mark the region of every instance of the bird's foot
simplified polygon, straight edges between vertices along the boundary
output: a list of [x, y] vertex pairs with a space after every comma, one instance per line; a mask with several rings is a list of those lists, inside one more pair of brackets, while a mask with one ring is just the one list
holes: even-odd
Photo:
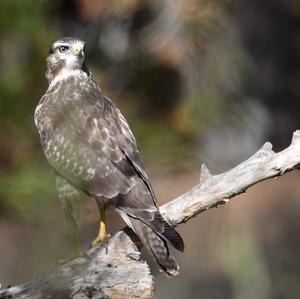
[[97, 238], [94, 239], [91, 244], [91, 247], [93, 247], [100, 243], [101, 243], [105, 240], [106, 240], [107, 237], [106, 236], [104, 237], [100, 237], [98, 234]]
[[105, 247], [106, 251], [107, 254], [108, 250], [108, 240], [111, 235], [109, 234], [105, 234], [105, 236], [98, 235], [96, 239], [94, 239], [90, 246], [90, 248], [95, 246], [99, 244], [101, 244], [101, 246]]
[[[101, 218], [102, 218], [99, 223], [99, 231], [97, 237], [92, 242], [91, 247], [95, 246], [100, 243], [101, 243], [105, 240], [106, 240], [108, 236], [106, 232], [106, 226], [105, 224], [104, 213]], [[105, 212], [102, 211], [100, 207], [100, 214]]]

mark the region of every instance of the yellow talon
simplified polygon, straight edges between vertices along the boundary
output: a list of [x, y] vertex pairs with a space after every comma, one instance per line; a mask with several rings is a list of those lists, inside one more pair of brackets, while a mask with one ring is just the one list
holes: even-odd
[[100, 215], [99, 227], [99, 231], [98, 235], [94, 241], [93, 239], [92, 246], [94, 246], [106, 239], [106, 232], [105, 215], [106, 207], [102, 205], [98, 204], [98, 207]]

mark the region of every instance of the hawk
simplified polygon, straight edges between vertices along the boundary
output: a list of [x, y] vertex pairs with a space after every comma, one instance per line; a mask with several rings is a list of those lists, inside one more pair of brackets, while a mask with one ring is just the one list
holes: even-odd
[[185, 247], [182, 238], [162, 217], [158, 208], [155, 195], [145, 169], [134, 137], [127, 122], [117, 107], [104, 95], [92, 76], [85, 63], [84, 42], [76, 38], [65, 37], [55, 42], [50, 49], [46, 60], [47, 64], [46, 78], [49, 82], [49, 87], [36, 108], [34, 119], [40, 135], [41, 143], [45, 156], [55, 172], [56, 176], [58, 195], [63, 204], [66, 216], [73, 224], [73, 228], [78, 226], [78, 213], [76, 209], [76, 201], [81, 191], [96, 200], [100, 212], [99, 233], [92, 246], [104, 240], [106, 236], [105, 210], [108, 206], [114, 208], [127, 224], [138, 236], [147, 250], [163, 271], [170, 275], [178, 274], [179, 267], [175, 259], [169, 250], [168, 243], [182, 252]]

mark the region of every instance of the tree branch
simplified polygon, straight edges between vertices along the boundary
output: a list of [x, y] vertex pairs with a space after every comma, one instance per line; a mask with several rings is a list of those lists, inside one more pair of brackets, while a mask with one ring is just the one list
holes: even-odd
[[[147, 264], [143, 261], [135, 243], [137, 243], [129, 229], [125, 228], [110, 238], [106, 244], [101, 244], [91, 249], [87, 253], [90, 259], [77, 258], [64, 265], [58, 266], [49, 272], [41, 275], [23, 284], [0, 291], [0, 299], [17, 298], [73, 298], [77, 299], [90, 298], [96, 299], [107, 298], [149, 298], [153, 297], [154, 282]], [[280, 176], [300, 166], [300, 130], [293, 133], [292, 143], [289, 147], [278, 153], [272, 152], [272, 145], [268, 142], [250, 158], [229, 171], [216, 175], [211, 174], [205, 165], [202, 166], [199, 184], [186, 193], [164, 205], [160, 209], [165, 218], [174, 226], [187, 221], [201, 212], [213, 207], [221, 207], [233, 197], [244, 192], [251, 186], [267, 179]]]
[[212, 175], [204, 164], [202, 166], [199, 184], [186, 193], [159, 208], [164, 217], [174, 226], [187, 221], [201, 212], [213, 207], [219, 207], [223, 206], [233, 197], [245, 192], [248, 188], [260, 182], [270, 178], [278, 177], [297, 168], [300, 164], [300, 130], [296, 130], [293, 135], [292, 141], [290, 146], [279, 153], [275, 153], [272, 149], [272, 144], [267, 142], [252, 156], [232, 169], [223, 173], [216, 175]]

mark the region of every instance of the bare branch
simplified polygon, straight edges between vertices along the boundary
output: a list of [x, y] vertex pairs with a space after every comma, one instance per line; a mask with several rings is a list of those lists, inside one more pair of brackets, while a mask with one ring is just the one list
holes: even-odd
[[[51, 271], [21, 285], [0, 291], [0, 299], [15, 298], [73, 298], [77, 299], [86, 298], [151, 298], [153, 294], [154, 283], [147, 264], [141, 260], [139, 251], [130, 237], [131, 233], [127, 228], [115, 234], [107, 243], [93, 248], [87, 252], [91, 259], [78, 258], [64, 265], [56, 267]], [[229, 171], [216, 175], [211, 174], [205, 165], [202, 166], [199, 184], [186, 193], [164, 205], [160, 209], [165, 218], [174, 226], [187, 221], [198, 214], [212, 207], [221, 207], [233, 197], [244, 192], [251, 186], [269, 178], [277, 177], [300, 166], [300, 130], [293, 133], [292, 143], [289, 147], [278, 153], [272, 152], [272, 146], [269, 142], [265, 143], [261, 149], [248, 159]]]
[[279, 153], [275, 153], [272, 149], [272, 144], [267, 142], [252, 156], [232, 169], [223, 173], [216, 175], [211, 175], [206, 166], [202, 164], [200, 179], [200, 183], [184, 194], [162, 206], [160, 210], [166, 219], [174, 226], [187, 221], [198, 214], [210, 208], [224, 206], [232, 197], [245, 192], [249, 187], [267, 179], [277, 177], [298, 167], [300, 163], [300, 130], [296, 130], [293, 135], [292, 141], [290, 146]]

